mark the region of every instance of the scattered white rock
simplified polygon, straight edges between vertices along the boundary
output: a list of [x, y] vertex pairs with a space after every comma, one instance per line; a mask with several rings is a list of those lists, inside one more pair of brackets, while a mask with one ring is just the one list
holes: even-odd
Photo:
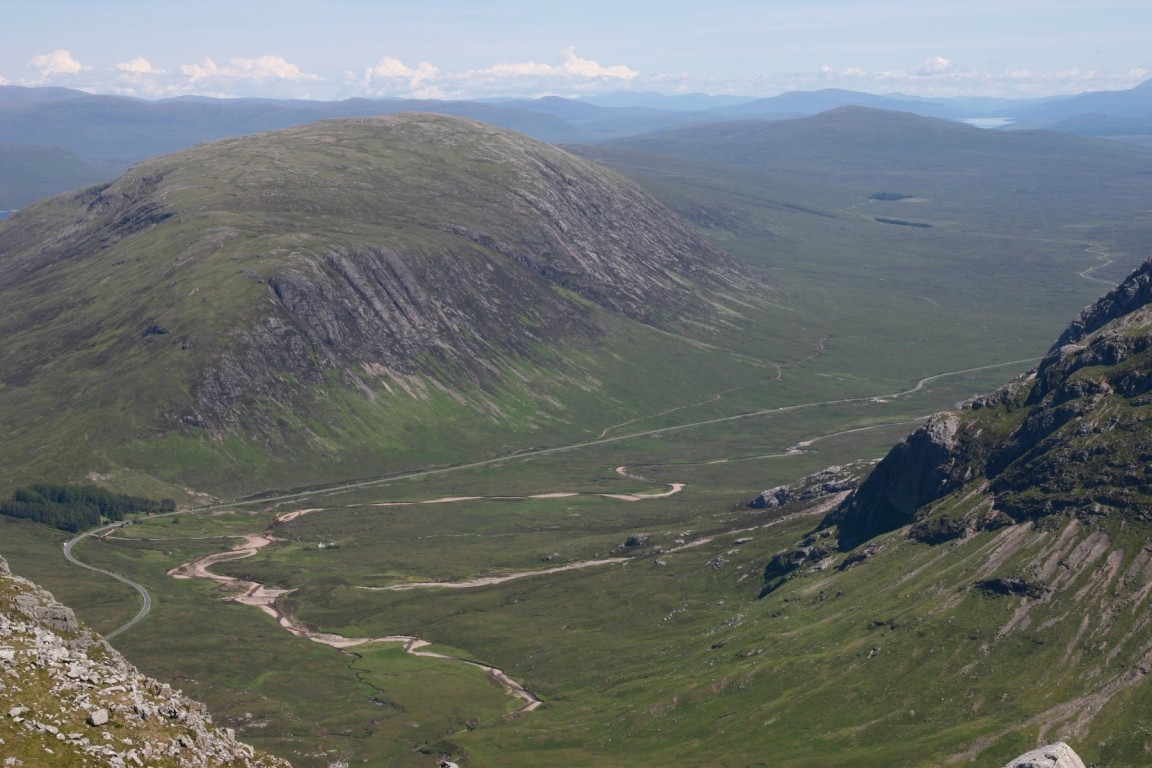
[[[231, 766], [235, 768], [290, 768], [286, 761], [257, 753], [251, 747], [236, 740], [232, 729], [216, 728], [202, 704], [184, 698], [179, 691], [141, 674], [107, 643], [77, 622], [73, 613], [35, 584], [10, 574], [6, 562], [0, 557], [0, 654], [0, 667], [12, 683], [0, 685], [0, 712], [7, 714], [8, 722], [19, 725], [18, 738], [27, 738], [54, 757], [51, 764], [92, 765], [92, 757], [101, 765], [120, 768], [158, 764], [188, 766]], [[108, 730], [85, 732], [85, 728], [107, 727], [113, 717], [124, 729], [116, 741]], [[0, 763], [0, 768], [24, 765], [12, 757]], [[54, 747], [44, 745], [49, 738]]]
[[1024, 754], [1007, 763], [1003, 768], [1085, 768], [1085, 765], [1073, 749], [1063, 742], [1056, 742]]

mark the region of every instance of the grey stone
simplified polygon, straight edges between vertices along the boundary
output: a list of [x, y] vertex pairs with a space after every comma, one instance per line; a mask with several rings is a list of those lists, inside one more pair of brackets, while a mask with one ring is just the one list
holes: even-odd
[[1085, 768], [1085, 765], [1073, 749], [1063, 742], [1056, 742], [1024, 754], [1007, 763], [1003, 768]]

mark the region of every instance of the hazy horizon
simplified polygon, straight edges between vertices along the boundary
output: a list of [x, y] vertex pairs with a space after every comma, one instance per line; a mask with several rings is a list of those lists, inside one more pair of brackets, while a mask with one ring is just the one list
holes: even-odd
[[159, 4], [122, 0], [93, 4], [72, 0], [6, 3], [0, 39], [0, 84], [69, 87], [97, 93], [159, 98], [186, 95], [332, 100], [359, 96], [459, 99], [599, 95], [619, 91], [720, 94], [759, 98], [796, 90], [839, 88], [878, 94], [899, 93], [923, 97], [973, 96], [1031, 98], [1130, 88], [1152, 77], [1152, 56], [1144, 31], [1152, 25], [1152, 5], [1142, 1], [1010, 0], [939, 6], [905, 0], [754, 3], [743, 0], [720, 0], [703, 7], [674, 7], [645, 0], [623, 4], [594, 0], [573, 7], [551, 8], [545, 4], [436, 1], [422, 4], [251, 0], [241, 4], [211, 0]]

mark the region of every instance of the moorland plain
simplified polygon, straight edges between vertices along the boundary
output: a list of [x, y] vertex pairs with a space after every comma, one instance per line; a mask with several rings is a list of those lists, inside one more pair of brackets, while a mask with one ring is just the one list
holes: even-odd
[[[262, 479], [263, 496], [235, 502], [236, 479], [213, 486], [214, 466], [181, 476], [201, 497], [187, 496], [189, 511], [149, 519], [76, 547], [82, 559], [147, 585], [156, 602], [150, 617], [115, 641], [137, 665], [207, 701], [247, 739], [309, 767], [341, 760], [423, 766], [442, 753], [473, 765], [745, 765], [766, 759], [779, 766], [933, 764], [977, 750], [990, 765], [1024, 751], [1040, 730], [1035, 702], [1073, 699], [1076, 678], [1055, 673], [1066, 638], [1011, 637], [987, 654], [980, 645], [1010, 618], [1014, 605], [968, 592], [971, 553], [988, 549], [991, 532], [953, 550], [896, 542], [868, 570], [838, 572], [760, 597], [764, 562], [814, 528], [818, 511], [794, 519], [744, 506], [758, 491], [834, 465], [877, 458], [919, 419], [1013, 378], [1040, 356], [1076, 311], [1144, 258], [1152, 154], [1084, 142], [1060, 149], [1078, 160], [1053, 167], [1051, 151], [1037, 151], [1038, 176], [997, 177], [996, 164], [1020, 154], [1013, 144], [981, 170], [962, 157], [949, 166], [826, 177], [781, 178], [779, 168], [734, 167], [653, 155], [659, 146], [584, 151], [636, 177], [649, 192], [767, 278], [728, 327], [671, 328], [597, 315], [607, 340], [599, 347], [565, 347], [563, 358], [594, 374], [597, 389], [558, 388], [567, 410], [529, 431], [499, 423], [455, 401], [383, 400], [392, 418], [364, 417], [377, 442], [400, 441], [371, 462], [349, 463], [322, 485], [236, 439], [227, 458]], [[221, 600], [227, 591], [205, 580], [172, 580], [167, 571], [266, 531], [280, 540], [250, 557], [212, 565], [213, 572], [292, 590], [279, 606], [301, 625], [350, 637], [416, 635], [452, 655], [498, 666], [544, 700], [541, 709], [506, 718], [519, 705], [474, 667], [407, 655], [395, 644], [338, 650], [292, 635], [255, 608]], [[58, 536], [32, 524], [2, 519], [4, 553], [14, 568], [48, 586], [102, 631], [113, 630], [137, 611], [136, 594], [121, 584], [80, 575], [63, 567]], [[162, 467], [204, 457], [193, 444], [175, 442], [170, 453], [155, 441], [119, 458], [116, 481], [129, 490], [175, 486]], [[620, 556], [630, 560], [464, 589], [363, 589], [519, 573]], [[1101, 754], [1136, 755], [1138, 737], [1110, 712], [1100, 719]], [[135, 432], [70, 413], [67, 435], [109, 430], [114, 441]], [[878, 130], [862, 131], [848, 156], [828, 155], [827, 166], [844, 166]], [[663, 498], [628, 501], [598, 494], [664, 494], [674, 482], [685, 489]], [[517, 420], [518, 389], [493, 396]], [[1022, 177], [1037, 195], [1010, 197]], [[649, 546], [622, 546], [642, 532], [652, 536]], [[906, 200], [874, 200], [882, 191], [911, 194]], [[916, 221], [930, 227], [893, 226], [876, 218]], [[1139, 690], [1114, 706], [1140, 707]], [[280, 523], [277, 514], [315, 510]]]

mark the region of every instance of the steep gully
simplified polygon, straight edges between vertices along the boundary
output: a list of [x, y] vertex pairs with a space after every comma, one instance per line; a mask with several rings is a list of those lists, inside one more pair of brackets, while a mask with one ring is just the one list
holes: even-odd
[[[968, 373], [1036, 362], [1038, 357], [946, 372], [922, 378], [911, 388], [893, 393], [802, 403], [614, 436], [549, 448], [537, 449], [453, 466], [433, 468], [405, 474], [325, 488], [181, 510], [157, 516], [169, 516], [312, 498], [342, 491], [383, 485], [397, 481], [453, 472], [496, 464], [508, 460], [548, 455], [616, 442], [774, 414], [848, 403], [879, 401], [916, 393], [935, 380]], [[404, 636], [353, 639], [309, 631], [296, 625], [274, 607], [274, 591], [257, 584], [246, 583], [245, 591], [237, 600], [258, 606], [294, 634], [337, 647], [347, 647], [376, 641], [405, 642], [407, 651], [418, 655], [436, 655], [419, 649], [428, 643], [417, 638]], [[73, 554], [74, 546], [88, 537], [105, 535], [122, 524], [118, 523], [79, 534], [64, 544], [64, 556], [73, 564], [111, 577], [128, 585], [142, 595], [143, 603], [138, 613], [127, 622], [105, 636], [111, 638], [125, 632], [147, 616], [152, 606], [151, 595], [145, 586], [114, 572], [84, 563]], [[268, 536], [262, 533], [250, 535], [239, 549], [210, 556], [179, 567], [170, 572], [174, 577], [195, 578], [227, 579], [204, 570], [213, 562], [250, 556], [260, 549], [248, 543]], [[617, 562], [615, 558], [570, 564], [561, 567], [455, 583], [454, 589]], [[499, 670], [467, 660], [458, 659], [484, 669], [514, 695], [528, 702], [520, 711], [537, 708], [539, 701]], [[628, 501], [664, 497], [680, 491], [684, 484], [672, 484], [669, 492], [651, 495], [599, 494]], [[442, 582], [394, 586], [398, 589], [446, 587]], [[452, 497], [411, 503], [446, 503], [475, 497]], [[826, 435], [819, 435], [797, 444], [789, 453], [794, 453]], [[280, 522], [317, 510], [305, 509], [287, 513]], [[539, 494], [530, 498], [559, 498], [569, 494]], [[681, 547], [699, 546], [708, 540], [698, 540]], [[626, 474], [622, 466], [617, 472]]]

